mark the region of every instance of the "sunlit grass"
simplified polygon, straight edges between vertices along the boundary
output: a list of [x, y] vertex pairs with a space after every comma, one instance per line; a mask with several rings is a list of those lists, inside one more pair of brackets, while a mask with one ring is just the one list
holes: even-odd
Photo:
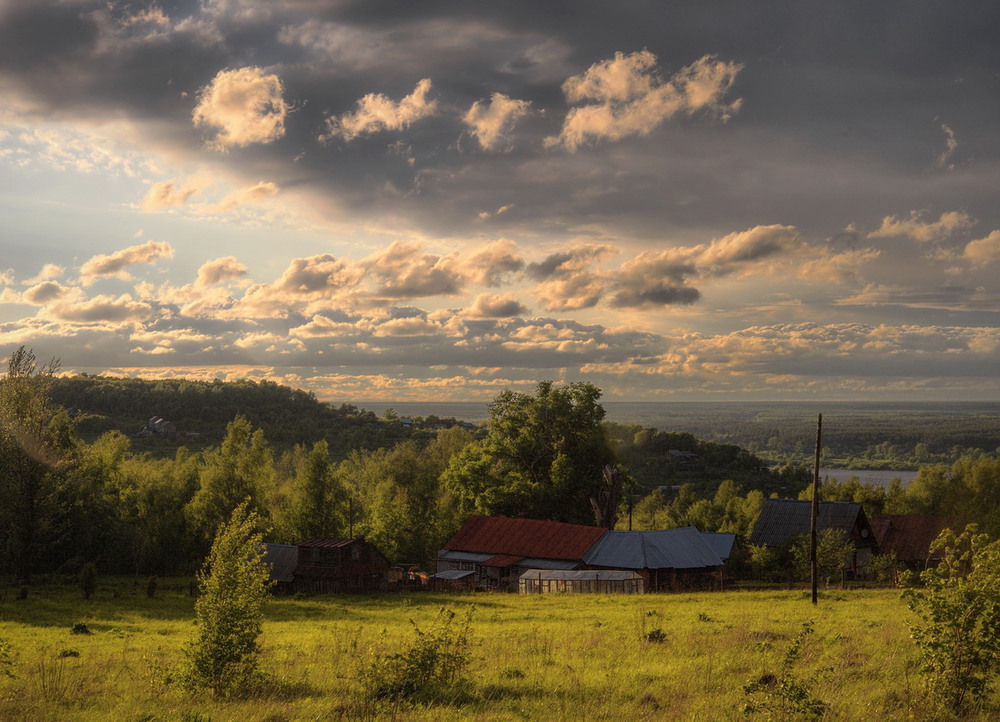
[[[12, 644], [15, 678], [0, 677], [0, 719], [171, 720], [425, 719], [524, 720], [742, 719], [743, 684], [775, 670], [805, 620], [815, 622], [796, 674], [812, 681], [812, 693], [830, 704], [828, 719], [936, 719], [922, 698], [917, 653], [909, 639], [910, 615], [894, 590], [831, 591], [814, 608], [802, 591], [743, 592], [637, 596], [557, 595], [538, 596], [429, 594], [275, 599], [267, 605], [261, 666], [274, 683], [243, 700], [222, 701], [183, 692], [165, 681], [193, 632], [193, 601], [184, 582], [164, 580], [155, 599], [146, 599], [143, 585], [124, 581], [103, 585], [89, 602], [73, 587], [37, 587], [25, 601], [9, 592], [0, 602], [0, 637]], [[429, 625], [443, 605], [461, 612], [473, 605], [474, 653], [467, 684], [456, 688], [452, 697], [430, 705], [367, 701], [359, 688], [356, 672], [373, 645], [401, 645], [413, 638], [412, 624]], [[85, 623], [92, 634], [71, 634], [76, 623]]]

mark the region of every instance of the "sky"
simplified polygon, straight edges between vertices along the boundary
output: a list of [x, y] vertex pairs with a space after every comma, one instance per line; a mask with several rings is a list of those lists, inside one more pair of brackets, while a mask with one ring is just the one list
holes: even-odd
[[41, 360], [59, 358], [62, 372], [208, 380], [267, 379], [312, 392], [330, 402], [488, 400], [506, 388], [530, 393], [540, 380], [593, 382], [609, 401], [1000, 400], [1000, 4], [989, 2], [697, 2], [274, 0], [0, 0], [0, 360], [25, 345]]

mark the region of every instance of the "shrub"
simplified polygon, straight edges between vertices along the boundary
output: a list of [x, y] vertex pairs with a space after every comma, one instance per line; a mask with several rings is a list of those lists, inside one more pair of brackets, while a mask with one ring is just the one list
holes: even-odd
[[744, 716], [752, 716], [765, 713], [771, 719], [818, 719], [824, 716], [829, 704], [812, 696], [809, 683], [796, 675], [796, 668], [801, 660], [802, 648], [807, 637], [813, 633], [812, 621], [803, 623], [801, 630], [787, 651], [779, 674], [765, 674], [753, 681], [746, 684], [743, 689], [747, 699], [743, 709]]
[[209, 689], [214, 695], [229, 696], [246, 693], [261, 678], [257, 668], [258, 640], [262, 630], [263, 610], [269, 584], [269, 574], [263, 562], [262, 534], [257, 529], [258, 517], [245, 502], [234, 510], [229, 522], [221, 525], [208, 556], [198, 575], [199, 593], [195, 606], [198, 629], [197, 636], [183, 648], [186, 660], [177, 677], [183, 686], [193, 689]]
[[150, 577], [146, 584], [145, 593], [147, 598], [152, 599], [154, 598], [158, 589], [158, 580], [155, 575]]
[[0, 676], [4, 677], [13, 678], [17, 676], [14, 672], [14, 652], [9, 642], [5, 639], [0, 639]]
[[906, 589], [902, 595], [908, 606], [923, 623], [911, 626], [912, 637], [921, 653], [927, 691], [935, 701], [957, 715], [988, 698], [1000, 661], [1000, 542], [990, 542], [986, 535], [977, 533], [976, 525], [969, 525], [960, 535], [945, 529], [930, 548], [941, 553], [941, 561], [938, 566], [921, 573], [924, 589]]
[[418, 698], [426, 700], [439, 699], [460, 681], [471, 658], [470, 630], [472, 609], [457, 623], [455, 611], [442, 607], [431, 627], [423, 630], [411, 620], [416, 637], [401, 651], [387, 654], [373, 649], [368, 662], [359, 669], [359, 678], [365, 694], [371, 699], [393, 699]]

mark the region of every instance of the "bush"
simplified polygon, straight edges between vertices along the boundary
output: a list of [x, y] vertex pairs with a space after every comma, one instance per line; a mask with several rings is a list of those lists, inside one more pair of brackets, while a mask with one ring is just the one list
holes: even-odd
[[220, 526], [208, 557], [198, 575], [199, 593], [195, 606], [199, 634], [184, 649], [186, 661], [179, 674], [180, 684], [191, 689], [209, 689], [214, 695], [231, 696], [245, 693], [255, 684], [261, 681], [257, 666], [258, 640], [262, 630], [263, 610], [269, 584], [269, 574], [262, 560], [263, 550], [262, 535], [257, 529], [258, 517], [244, 501], [233, 513], [229, 522]]
[[158, 579], [155, 575], [150, 577], [146, 584], [145, 593], [146, 597], [150, 599], [154, 598], [157, 592], [158, 588]]
[[969, 525], [959, 536], [950, 530], [944, 530], [931, 547], [931, 551], [941, 551], [940, 565], [921, 573], [924, 589], [907, 589], [902, 595], [911, 611], [917, 614], [922, 623], [911, 627], [912, 637], [921, 653], [927, 690], [934, 700], [955, 714], [960, 714], [988, 699], [1000, 662], [1000, 542], [990, 542], [986, 534], [978, 534], [975, 525]]
[[429, 701], [440, 699], [459, 682], [470, 661], [470, 627], [473, 610], [469, 610], [461, 621], [455, 622], [455, 612], [442, 607], [430, 629], [423, 630], [411, 620], [416, 636], [414, 640], [401, 651], [389, 654], [373, 649], [368, 662], [359, 670], [359, 678], [366, 696], [372, 699], [396, 699], [417, 698]]

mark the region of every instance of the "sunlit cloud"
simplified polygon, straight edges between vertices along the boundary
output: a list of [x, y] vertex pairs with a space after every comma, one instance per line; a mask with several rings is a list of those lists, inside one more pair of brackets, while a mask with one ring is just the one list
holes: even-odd
[[466, 124], [472, 128], [472, 133], [484, 150], [493, 151], [509, 148], [510, 140], [508, 134], [518, 120], [528, 114], [531, 102], [511, 98], [501, 93], [493, 93], [488, 104], [481, 100], [474, 103], [463, 119]]
[[174, 251], [170, 243], [149, 241], [144, 244], [132, 246], [108, 255], [96, 255], [83, 264], [80, 270], [81, 279], [85, 284], [90, 283], [100, 277], [112, 277], [128, 281], [131, 277], [129, 271], [130, 267], [143, 264], [151, 264], [163, 258], [169, 258], [173, 256]]
[[358, 100], [356, 111], [339, 116], [332, 116], [326, 120], [326, 133], [320, 137], [321, 143], [339, 137], [348, 142], [360, 136], [367, 135], [385, 130], [403, 130], [420, 119], [433, 115], [437, 112], [437, 101], [428, 99], [428, 94], [431, 89], [431, 80], [426, 78], [419, 81], [413, 92], [397, 102], [380, 93], [371, 93]]
[[1000, 260], [1000, 230], [994, 230], [986, 237], [969, 242], [966, 246], [963, 253], [964, 257], [975, 264], [982, 265]]
[[220, 71], [208, 86], [201, 89], [198, 97], [199, 101], [192, 115], [195, 126], [205, 127], [214, 132], [214, 137], [208, 142], [211, 147], [220, 150], [260, 143], [264, 144], [274, 142], [285, 134], [284, 123], [290, 108], [283, 98], [284, 89], [281, 79], [276, 75], [267, 73], [259, 67], [245, 67], [237, 69]]
[[590, 140], [617, 140], [634, 135], [646, 135], [667, 120], [681, 114], [690, 116], [700, 112], [709, 113], [725, 122], [740, 109], [741, 101], [723, 102], [743, 65], [721, 61], [709, 54], [680, 70], [666, 83], [658, 76], [656, 55], [646, 50], [629, 54], [617, 52], [613, 58], [593, 65], [583, 74], [571, 77], [562, 85], [567, 102], [588, 104], [572, 108], [567, 115], [559, 136], [547, 139], [548, 146], [561, 145], [573, 151]]
[[965, 211], [952, 211], [943, 213], [937, 221], [924, 221], [925, 212], [920, 211], [911, 211], [909, 218], [900, 219], [893, 216], [885, 216], [879, 229], [868, 234], [868, 238], [905, 237], [921, 243], [927, 243], [948, 238], [956, 233], [968, 230], [975, 225], [975, 221]]
[[241, 278], [247, 275], [248, 268], [233, 256], [229, 256], [208, 261], [199, 268], [195, 285], [200, 288], [211, 286], [227, 281]]
[[143, 200], [141, 205], [143, 209], [148, 211], [183, 206], [193, 196], [202, 190], [201, 185], [189, 180], [182, 184], [178, 178], [167, 180], [152, 185]]

